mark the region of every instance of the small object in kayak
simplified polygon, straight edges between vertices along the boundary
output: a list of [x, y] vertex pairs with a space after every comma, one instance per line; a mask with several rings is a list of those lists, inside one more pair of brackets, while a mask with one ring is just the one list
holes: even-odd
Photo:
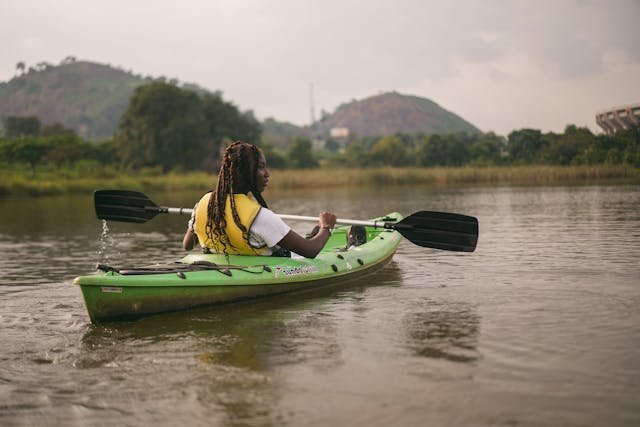
[[359, 246], [365, 243], [367, 239], [367, 235], [365, 227], [358, 225], [353, 225], [349, 227], [347, 235], [347, 248], [351, 246]]

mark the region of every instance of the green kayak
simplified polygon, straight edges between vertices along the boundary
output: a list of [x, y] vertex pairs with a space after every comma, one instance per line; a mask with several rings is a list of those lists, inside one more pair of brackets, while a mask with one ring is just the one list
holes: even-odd
[[[356, 246], [347, 246], [347, 226], [337, 227], [322, 251], [315, 259], [232, 255], [227, 258], [223, 255], [195, 253], [189, 254], [176, 263], [126, 269], [99, 265], [100, 273], [76, 278], [74, 283], [80, 286], [91, 322], [97, 323], [112, 320], [138, 317], [149, 314], [187, 309], [195, 307], [235, 301], [332, 285], [375, 272], [386, 265], [391, 259], [401, 239], [401, 234], [394, 229], [366, 226], [366, 242]], [[397, 224], [403, 217], [398, 212], [374, 220]]]

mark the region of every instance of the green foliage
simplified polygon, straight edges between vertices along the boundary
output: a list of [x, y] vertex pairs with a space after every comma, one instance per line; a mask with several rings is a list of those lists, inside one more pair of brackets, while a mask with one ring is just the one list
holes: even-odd
[[273, 169], [283, 169], [287, 167], [287, 160], [286, 155], [279, 149], [269, 144], [262, 144], [261, 149], [267, 161], [268, 168]]
[[73, 134], [63, 134], [44, 139], [47, 141], [48, 147], [43, 157], [43, 161], [53, 164], [59, 169], [63, 166], [72, 164], [84, 158], [87, 151], [88, 144], [75, 135]]
[[410, 162], [408, 152], [401, 140], [398, 136], [388, 136], [379, 140], [371, 149], [371, 159], [374, 165], [387, 165], [400, 167], [409, 165]]
[[272, 118], [268, 118], [262, 122], [261, 146], [270, 145], [280, 149], [286, 149], [295, 137], [311, 137], [311, 133], [310, 129], [297, 126], [289, 123], [276, 121]]
[[579, 128], [573, 125], [566, 126], [564, 134], [557, 135], [552, 133], [547, 135], [549, 142], [541, 156], [545, 163], [551, 164], [568, 165], [572, 163], [576, 157], [585, 151], [590, 146], [594, 139], [594, 135], [586, 128]]
[[355, 141], [350, 141], [346, 146], [344, 151], [344, 155], [345, 161], [347, 165], [361, 168], [369, 166], [371, 162], [370, 153], [365, 147], [365, 145], [359, 142]]
[[101, 165], [106, 165], [110, 164], [113, 165], [117, 164], [119, 158], [117, 152], [118, 147], [115, 140], [109, 140], [98, 143], [87, 144], [85, 158], [87, 160], [94, 161]]
[[469, 145], [462, 134], [457, 135], [453, 134], [447, 135], [433, 135], [426, 138], [418, 150], [416, 158], [421, 166], [461, 166], [468, 161], [470, 154], [470, 150]]
[[288, 163], [290, 167], [297, 169], [308, 169], [318, 167], [318, 162], [312, 154], [312, 144], [309, 139], [299, 137], [295, 138], [288, 151]]
[[76, 134], [74, 130], [66, 127], [60, 123], [57, 122], [49, 125], [43, 125], [40, 130], [40, 136], [44, 136], [72, 135], [75, 136]]
[[250, 142], [255, 142], [259, 141], [261, 134], [261, 128], [260, 124], [251, 111], [242, 113], [234, 104], [224, 101], [219, 94], [206, 94], [202, 96], [203, 112], [208, 124], [208, 129], [209, 135], [219, 144], [223, 139], [227, 138], [234, 141], [239, 140]]
[[38, 117], [34, 116], [9, 116], [4, 119], [3, 124], [5, 135], [6, 137], [15, 138], [33, 136], [38, 136], [40, 133], [41, 123]]
[[492, 132], [489, 133], [479, 134], [473, 140], [469, 148], [470, 163], [479, 166], [492, 166], [504, 163], [504, 160], [502, 155], [506, 150], [506, 140]]
[[157, 82], [138, 87], [121, 119], [116, 139], [119, 153], [124, 163], [135, 169], [159, 165], [166, 171], [173, 169], [200, 169], [217, 157], [221, 142], [225, 139], [254, 141], [260, 138], [260, 126], [251, 113], [242, 113], [232, 104], [226, 102], [218, 95], [199, 95], [193, 91], [182, 89], [172, 84]]
[[198, 97], [195, 93], [182, 90], [175, 86], [163, 83], [153, 83], [136, 89], [127, 109], [121, 118], [117, 137], [118, 151], [124, 163], [135, 169], [158, 164], [164, 165], [167, 170], [177, 165], [197, 161], [203, 154], [206, 143], [205, 139], [207, 127]]
[[[99, 143], [86, 143], [72, 130], [59, 123], [42, 125], [37, 117], [10, 117], [4, 120], [4, 127], [12, 137], [0, 138], [0, 164], [32, 171], [30, 176], [61, 170], [68, 178], [79, 170], [88, 171], [94, 164], [111, 175], [123, 167], [151, 175], [164, 175], [167, 171], [216, 170], [221, 145], [234, 140], [260, 141], [260, 125], [251, 112], [241, 112], [232, 104], [224, 101], [221, 95], [182, 89], [173, 84], [156, 82], [138, 88], [121, 120], [120, 131], [116, 138]], [[569, 124], [562, 133], [544, 133], [535, 129], [522, 129], [511, 132], [507, 138], [491, 133], [462, 133], [434, 135], [400, 133], [383, 137], [370, 136], [359, 138], [352, 134], [348, 140], [330, 140], [323, 150], [314, 151], [309, 137], [295, 137], [286, 150], [263, 141], [261, 145], [270, 168], [306, 169], [326, 166], [354, 168], [385, 167], [438, 167], [520, 165], [583, 165], [640, 166], [640, 129], [636, 127], [613, 135], [595, 135], [588, 129]]]
[[563, 134], [548, 133], [544, 134], [537, 130], [527, 129], [512, 132], [509, 137], [507, 161], [512, 164], [555, 164], [559, 165], [582, 164], [623, 164], [638, 165], [639, 132], [638, 127], [612, 135], [593, 135], [589, 129], [568, 125]]
[[47, 139], [36, 137], [25, 137], [17, 139], [4, 139], [0, 141], [0, 154], [2, 159], [10, 163], [26, 163], [30, 165], [32, 173], [32, 177], [36, 177], [36, 167], [42, 163], [46, 155], [51, 149], [51, 142]]
[[508, 136], [508, 148], [510, 157], [513, 163], [518, 164], [525, 164], [542, 163], [542, 153], [549, 143], [543, 136], [541, 131], [533, 129], [522, 129], [511, 132]]
[[340, 148], [340, 144], [334, 139], [330, 138], [326, 141], [325, 146], [325, 150], [334, 153], [338, 152]]
[[588, 148], [582, 154], [576, 158], [576, 163], [590, 165], [608, 163], [615, 161], [617, 152], [626, 152], [632, 156], [624, 156], [628, 158], [633, 158], [633, 152], [637, 153], [637, 144], [633, 143], [633, 140], [629, 140], [625, 134], [620, 134], [615, 136], [603, 135], [598, 135]]

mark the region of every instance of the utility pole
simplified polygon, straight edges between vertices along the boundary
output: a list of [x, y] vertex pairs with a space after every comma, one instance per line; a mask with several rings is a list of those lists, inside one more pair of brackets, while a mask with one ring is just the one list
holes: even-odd
[[310, 125], [312, 128], [315, 123], [315, 115], [314, 94], [314, 89], [313, 82], [309, 82], [310, 100], [310, 115], [311, 123]]

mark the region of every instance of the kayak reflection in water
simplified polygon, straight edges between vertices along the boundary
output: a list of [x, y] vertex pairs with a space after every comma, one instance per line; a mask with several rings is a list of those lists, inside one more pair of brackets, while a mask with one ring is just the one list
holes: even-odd
[[269, 209], [261, 194], [268, 185], [270, 175], [262, 152], [256, 145], [238, 141], [230, 145], [224, 153], [216, 187], [213, 191], [206, 193], [195, 205], [183, 241], [184, 250], [191, 250], [199, 243], [205, 252], [247, 255], [282, 255], [291, 252], [313, 259], [326, 244], [336, 223], [336, 216], [327, 212], [320, 212], [318, 219], [318, 232], [310, 238], [305, 238], [293, 231], [282, 219]]

